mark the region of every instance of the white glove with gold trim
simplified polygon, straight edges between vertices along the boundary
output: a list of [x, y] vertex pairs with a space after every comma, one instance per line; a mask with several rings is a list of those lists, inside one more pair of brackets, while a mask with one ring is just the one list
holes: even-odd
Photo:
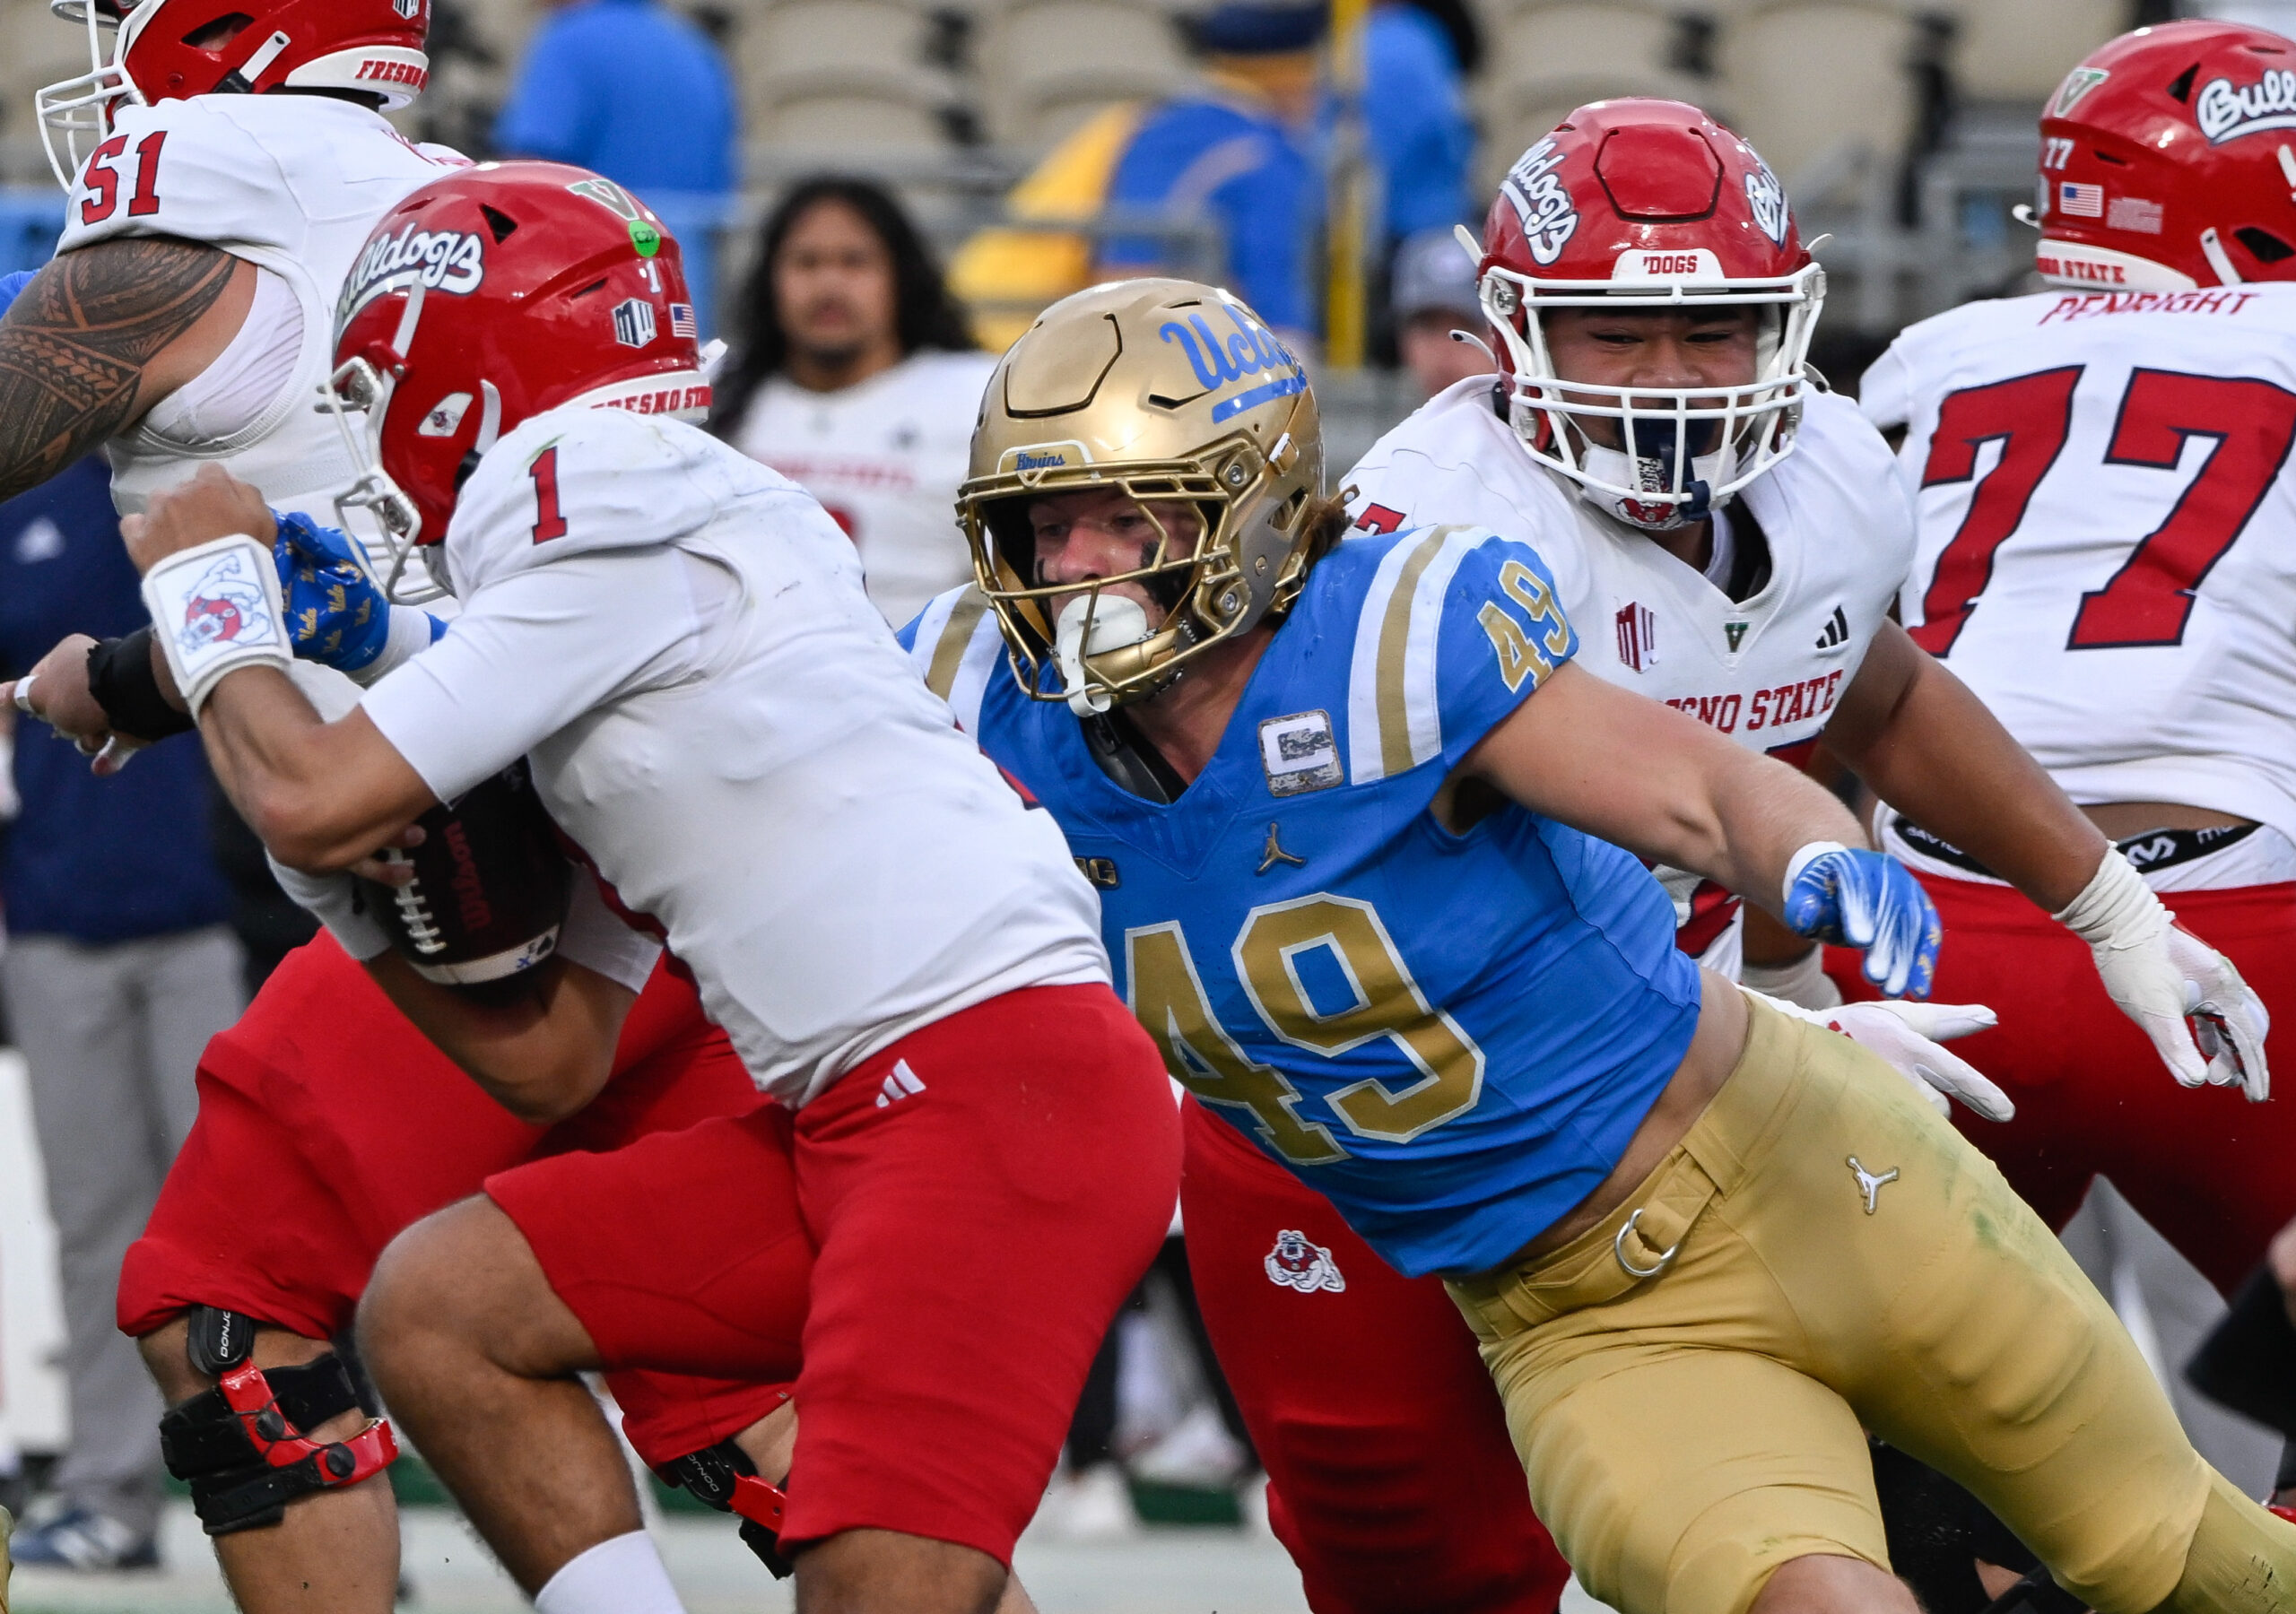
[[2205, 1085], [2239, 1086], [2251, 1102], [2265, 1102], [2271, 1089], [2265, 1049], [2270, 1013], [2227, 958], [2174, 924], [2175, 917], [2118, 848], [2109, 847], [2094, 876], [2073, 903], [2052, 916], [2090, 944], [2101, 982], [2116, 1004], [2144, 1030], [2179, 1083], [2191, 1089]]
[[216, 683], [228, 673], [250, 664], [290, 667], [293, 659], [272, 550], [248, 535], [220, 538], [172, 554], [152, 566], [143, 580], [142, 594], [169, 666], [195, 720]]

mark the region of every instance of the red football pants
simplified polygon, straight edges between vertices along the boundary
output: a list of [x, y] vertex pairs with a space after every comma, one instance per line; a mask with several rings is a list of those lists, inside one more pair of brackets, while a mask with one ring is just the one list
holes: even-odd
[[[1438, 1279], [1403, 1279], [1354, 1234], [1326, 1199], [1265, 1157], [1192, 1098], [1183, 1104], [1186, 1150], [1181, 1196], [1187, 1254], [1205, 1325], [1268, 1474], [1270, 1523], [1300, 1570], [1309, 1605], [1318, 1614], [1553, 1614], [1570, 1572], [1533, 1511], [1500, 1401], [1469, 1331]], [[1282, 1285], [1268, 1269], [1280, 1234], [1289, 1230], [1326, 1251], [1344, 1289]]]
[[[665, 968], [657, 969], [625, 1022], [612, 1081], [587, 1110], [547, 1132], [514, 1119], [424, 1039], [325, 932], [283, 960], [240, 1021], [209, 1042], [197, 1072], [198, 1117], [166, 1179], [144, 1236], [126, 1255], [117, 1296], [117, 1325], [141, 1338], [198, 1303], [228, 1308], [316, 1341], [347, 1334], [377, 1255], [396, 1234], [417, 1219], [480, 1189], [489, 1175], [543, 1153], [615, 1147], [634, 1138], [758, 1107], [763, 1101], [725, 1037], [703, 1018], [691, 984]], [[614, 1380], [632, 1437], [691, 1452], [753, 1421], [782, 1399], [773, 1385], [692, 1380], [639, 1382]]]
[[1004, 1562], [1040, 1501], [1096, 1348], [1164, 1237], [1178, 1175], [1179, 1132], [1159, 1055], [1111, 991], [1095, 986], [1033, 988], [991, 1000], [913, 1033], [851, 1071], [791, 1120], [773, 1110], [711, 1122], [606, 1155], [560, 1157], [491, 1177], [486, 1188], [525, 1234], [553, 1289], [585, 1324], [610, 1365], [775, 1378], [796, 1369], [799, 1428], [782, 1540], [798, 1545], [857, 1528], [884, 1529], [970, 1546]]
[[[2012, 889], [1922, 874], [1945, 926], [1933, 1001], [1989, 1003], [2001, 1017], [1998, 1028], [1956, 1041], [1952, 1048], [2007, 1091], [2018, 1108], [2013, 1122], [1992, 1124], [1955, 1105], [1952, 1120], [2053, 1228], [2063, 1228], [2100, 1173], [2109, 1177], [2128, 1201], [2222, 1291], [2229, 1294], [2262, 1257], [2266, 1242], [2296, 1214], [2296, 1099], [2285, 1095], [2296, 1066], [2296, 883], [2162, 894], [2185, 927], [2230, 957], [2273, 1016], [2266, 1052], [2276, 1080], [2272, 1100], [2253, 1106], [2235, 1088], [2184, 1089], [2174, 1080], [2147, 1038], [2104, 993], [2088, 946]], [[1851, 1000], [1877, 997], [1848, 950], [1829, 950], [1828, 971]]]

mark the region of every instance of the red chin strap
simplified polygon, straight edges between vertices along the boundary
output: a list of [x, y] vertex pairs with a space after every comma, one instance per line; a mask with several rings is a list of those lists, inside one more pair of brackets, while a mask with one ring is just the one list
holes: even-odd
[[218, 1387], [249, 1442], [271, 1468], [284, 1469], [309, 1462], [309, 1472], [327, 1489], [353, 1485], [383, 1471], [399, 1453], [390, 1425], [380, 1419], [370, 1419], [365, 1427], [347, 1441], [320, 1444], [306, 1437], [286, 1416], [262, 1370], [248, 1360], [222, 1374]]

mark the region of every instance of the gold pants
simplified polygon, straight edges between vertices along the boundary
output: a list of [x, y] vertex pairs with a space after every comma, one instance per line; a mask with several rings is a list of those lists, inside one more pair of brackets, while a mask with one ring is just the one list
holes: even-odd
[[1629, 1201], [1601, 1224], [1537, 1263], [1450, 1286], [1499, 1387], [1535, 1506], [1588, 1590], [1630, 1614], [1742, 1614], [1779, 1565], [1805, 1554], [1834, 1554], [1889, 1566], [1863, 1428], [1952, 1475], [1999, 1514], [2070, 1589], [2105, 1614], [2147, 1614], [2176, 1590], [2210, 1492], [2212, 1472], [2192, 1448], [2126, 1332], [2051, 1234], [1987, 1161], [1885, 1066], [1848, 1039], [1754, 1004], [1745, 1054], [1708, 1110]]

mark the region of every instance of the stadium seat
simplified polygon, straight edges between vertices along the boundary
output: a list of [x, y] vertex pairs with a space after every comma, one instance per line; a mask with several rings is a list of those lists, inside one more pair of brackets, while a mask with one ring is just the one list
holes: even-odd
[[1738, 131], [1756, 146], [1799, 202], [1852, 199], [1834, 195], [1856, 176], [1867, 185], [1886, 183], [1908, 144], [1915, 111], [1914, 89], [1908, 65], [1917, 33], [1912, 13], [1881, 0], [1757, 0], [1725, 25], [1717, 53], [1720, 98], [1739, 112]]
[[1115, 102], [1160, 100], [1185, 89], [1193, 80], [1177, 29], [1169, 14], [1156, 6], [1118, 3], [1114, 0], [1017, 0], [983, 13], [972, 54], [980, 69], [981, 102], [989, 135], [996, 143], [1026, 152], [1044, 152], [1100, 109]]
[[1506, 9], [1493, 22], [1492, 48], [1483, 71], [1497, 82], [1602, 74], [1621, 70], [1653, 72], [1668, 69], [1678, 22], [1672, 13], [1655, 0], [1533, 0]]
[[1481, 195], [1489, 195], [1518, 156], [1577, 108], [1592, 101], [1626, 96], [1646, 96], [1682, 100], [1703, 107], [1718, 118], [1729, 121], [1712, 103], [1709, 86], [1695, 79], [1657, 68], [1615, 66], [1607, 71], [1501, 79], [1489, 84], [1478, 99], [1483, 136], [1478, 151], [1476, 177]]
[[44, 0], [0, 0], [0, 142], [5, 142], [5, 178], [12, 184], [53, 187], [41, 152], [33, 104], [35, 91], [48, 83], [86, 71], [90, 65], [85, 32], [52, 16]]
[[747, 140], [771, 147], [777, 153], [818, 159], [882, 157], [940, 152], [949, 142], [940, 111], [946, 86], [922, 72], [911, 78], [861, 74], [821, 76], [808, 86], [794, 87], [764, 107], [752, 101], [745, 127]]
[[1944, 9], [1957, 24], [1948, 64], [1957, 92], [1967, 100], [2039, 104], [2056, 89], [2072, 65], [2124, 29], [2128, 7], [2122, 0], [2021, 0], [2005, 4], [1997, 0], [1954, 0]]

